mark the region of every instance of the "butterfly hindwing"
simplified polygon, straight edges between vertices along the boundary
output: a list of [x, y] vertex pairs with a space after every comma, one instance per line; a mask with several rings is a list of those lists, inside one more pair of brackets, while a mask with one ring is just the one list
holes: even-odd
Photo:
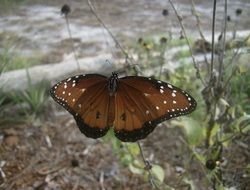
[[178, 116], [187, 114], [194, 110], [196, 106], [196, 102], [189, 94], [182, 90], [170, 84], [157, 80], [149, 78], [143, 77], [134, 77], [132, 76], [119, 79], [118, 78], [119, 84], [117, 91], [116, 100], [116, 115], [114, 124], [115, 128], [115, 134], [120, 140], [125, 141], [134, 141], [145, 138], [147, 135], [153, 131], [157, 124], [164, 121]]
[[146, 110], [150, 110], [155, 108], [149, 104], [151, 103], [145, 98], [141, 97], [141, 93], [137, 91], [132, 88], [128, 87], [122, 83], [120, 83], [116, 94], [115, 105], [115, 113], [114, 130], [116, 137], [122, 141], [129, 142], [133, 142], [145, 138], [148, 134], [154, 130], [155, 126], [151, 125], [148, 121], [153, 120], [154, 117], [158, 117], [154, 113], [147, 115]]

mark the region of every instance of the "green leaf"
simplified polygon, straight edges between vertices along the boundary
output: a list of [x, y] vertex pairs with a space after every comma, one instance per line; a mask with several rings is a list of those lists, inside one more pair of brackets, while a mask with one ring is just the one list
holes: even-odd
[[204, 157], [205, 156], [195, 151], [193, 151], [194, 156], [202, 163], [203, 163], [204, 166], [206, 162], [206, 158]]
[[188, 142], [190, 146], [200, 145], [198, 144], [200, 144], [203, 139], [204, 141], [205, 133], [205, 128], [204, 128], [195, 120], [191, 118], [185, 117], [181, 117], [183, 118], [179, 121], [174, 121], [173, 123], [178, 125], [179, 126], [183, 127], [184, 130], [187, 137]]
[[246, 167], [247, 171], [250, 172], [250, 165], [249, 163]]
[[195, 186], [193, 181], [187, 178], [184, 178], [183, 181], [191, 186], [190, 187], [189, 189], [192, 190], [196, 190]]
[[231, 106], [229, 104], [225, 99], [221, 98], [220, 97], [219, 102], [226, 107], [227, 107]]
[[128, 150], [133, 156], [135, 156], [139, 155], [140, 151], [140, 150], [137, 144], [135, 143], [126, 143]]
[[[221, 190], [229, 190], [229, 189], [224, 187], [223, 184], [221, 184], [221, 183], [217, 185], [216, 189]], [[231, 188], [230, 187], [230, 189], [231, 189]]]
[[121, 163], [126, 166], [127, 166], [131, 164], [133, 159], [131, 155], [129, 154], [123, 154], [122, 156], [120, 152], [120, 157]]
[[233, 125], [234, 129], [238, 132], [240, 132], [240, 131], [245, 133], [250, 130], [250, 115], [246, 115], [242, 116], [238, 119], [236, 121]]
[[138, 160], [134, 160], [134, 162], [129, 164], [129, 169], [132, 173], [141, 175], [145, 172], [142, 162], [141, 164]]
[[163, 168], [161, 166], [157, 165], [153, 164], [155, 165], [152, 165], [152, 170], [151, 168], [152, 174], [156, 179], [158, 181], [161, 183], [163, 183], [165, 175]]
[[219, 132], [220, 126], [218, 123], [215, 123], [211, 131], [210, 138], [210, 142], [208, 143], [213, 144], [214, 143], [213, 140], [215, 139], [213, 137]]

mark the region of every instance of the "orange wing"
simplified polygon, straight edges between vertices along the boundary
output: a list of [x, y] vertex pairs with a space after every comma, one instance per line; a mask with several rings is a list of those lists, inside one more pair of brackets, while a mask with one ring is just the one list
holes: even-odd
[[93, 74], [86, 75], [80, 75], [68, 78], [60, 82], [51, 88], [51, 95], [57, 103], [61, 105], [73, 115], [80, 130], [84, 134], [88, 137], [94, 138], [98, 138], [104, 136], [112, 125], [113, 123], [114, 114], [112, 110], [114, 110], [112, 97], [110, 97], [108, 92], [107, 85], [107, 79], [105, 76]]
[[149, 78], [141, 77], [135, 77], [131, 76], [118, 79], [118, 87], [115, 100], [115, 114], [114, 129], [116, 137], [123, 141], [127, 141], [131, 142], [139, 140], [144, 138], [153, 131], [157, 124], [169, 119], [179, 116], [187, 114], [193, 111], [196, 107], [196, 103], [194, 99], [186, 92], [170, 84], [164, 82]]

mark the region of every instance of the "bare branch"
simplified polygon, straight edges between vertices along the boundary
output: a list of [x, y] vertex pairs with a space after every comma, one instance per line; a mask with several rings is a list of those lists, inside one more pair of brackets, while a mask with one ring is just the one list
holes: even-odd
[[216, 12], [216, 8], [217, 0], [214, 0], [213, 9], [213, 14], [212, 29], [212, 46], [211, 57], [211, 61], [210, 76], [210, 80], [212, 80], [213, 76], [214, 60], [214, 54], [215, 50], [214, 52], [215, 48], [214, 40], [215, 34], [215, 24]]
[[227, 0], [225, 0], [224, 7], [224, 17], [223, 22], [224, 22], [222, 26], [222, 30], [221, 35], [222, 33], [222, 39], [220, 45], [221, 46], [220, 49], [221, 51], [219, 53], [219, 75], [218, 82], [219, 84], [222, 80], [223, 74], [223, 66], [225, 50], [226, 37], [227, 21]]
[[74, 40], [73, 42], [72, 34], [70, 28], [68, 17], [67, 13], [66, 15], [65, 13], [65, 17], [67, 29], [71, 42], [71, 44], [73, 52], [74, 58], [77, 64], [78, 71], [80, 71], [80, 65], [77, 57], [76, 52], [74, 45]]
[[[194, 1], [192, 0], [191, 0], [192, 6], [192, 14], [194, 15], [196, 19], [197, 25], [201, 39], [205, 42], [206, 40], [203, 34], [200, 23], [201, 23], [200, 20], [199, 16], [198, 15], [196, 10]], [[209, 65], [206, 54], [207, 52], [205, 47], [203, 47], [204, 54], [205, 52], [204, 58], [207, 68], [209, 68]]]
[[139, 141], [137, 141], [138, 146], [140, 150], [140, 153], [143, 159], [143, 161], [145, 165], [145, 170], [147, 170], [149, 175], [149, 179], [152, 186], [158, 190], [160, 190], [159, 186], [156, 184], [151, 171], [152, 166], [149, 162], [149, 161], [146, 160], [142, 149]]
[[137, 74], [141, 72], [137, 65], [133, 59], [134, 58], [129, 57], [128, 53], [125, 50], [116, 38], [111, 31], [102, 20], [98, 15], [95, 10], [94, 6], [92, 5], [91, 0], [88, 0], [88, 4], [90, 8], [91, 11], [94, 15], [98, 21], [102, 26], [108, 33], [111, 37], [117, 46], [122, 52], [125, 56], [127, 61], [128, 61], [131, 63], [126, 66], [128, 67], [132, 66], [134, 70], [135, 70]]
[[189, 49], [192, 59], [194, 66], [194, 67], [196, 70], [196, 74], [197, 78], [199, 78], [205, 87], [205, 83], [201, 76], [199, 68], [195, 60], [193, 53], [192, 48], [188, 39], [185, 28], [182, 22], [182, 18], [181, 17], [178, 13], [172, 2], [172, 0], [169, 0], [170, 3], [176, 15], [180, 25], [182, 29], [182, 31], [188, 45]]

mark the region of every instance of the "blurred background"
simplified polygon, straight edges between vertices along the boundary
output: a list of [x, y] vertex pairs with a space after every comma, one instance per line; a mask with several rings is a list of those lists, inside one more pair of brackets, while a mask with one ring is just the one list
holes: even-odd
[[[123, 189], [127, 190], [142, 189], [216, 189], [245, 190], [250, 189], [250, 74], [249, 70], [250, 50], [250, 0], [221, 1], [189, 0], [162, 1], [134, 0], [74, 0], [70, 1], [24, 0], [0, 0], [0, 177], [0, 189]], [[171, 120], [160, 124], [153, 133], [141, 142], [146, 159], [152, 164], [152, 176], [146, 171], [137, 143], [121, 143], [111, 132], [103, 138], [98, 140], [90, 139], [81, 134], [72, 116], [53, 101], [49, 94], [50, 87], [57, 82], [75, 74], [97, 73], [109, 76], [113, 71], [118, 71], [120, 76], [131, 75], [140, 75], [153, 77], [173, 84], [189, 92], [196, 100], [198, 104], [197, 109], [190, 115]], [[213, 34], [213, 14], [215, 1], [216, 5], [215, 30]], [[66, 4], [70, 7], [68, 11], [61, 8]], [[214, 46], [211, 40], [214, 35]]]

